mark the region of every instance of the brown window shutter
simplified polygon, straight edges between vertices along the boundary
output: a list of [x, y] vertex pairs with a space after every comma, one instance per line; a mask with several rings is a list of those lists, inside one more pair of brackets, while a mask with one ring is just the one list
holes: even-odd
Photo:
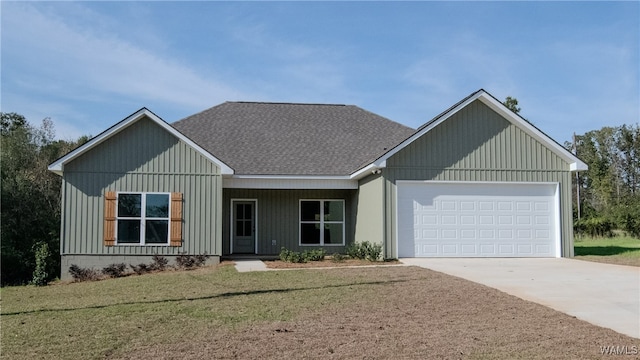
[[105, 193], [105, 200], [104, 223], [104, 246], [115, 246], [115, 242], [116, 238], [115, 233], [116, 213], [117, 201], [117, 196], [116, 192], [110, 191]]
[[183, 197], [182, 193], [171, 193], [171, 217], [170, 240], [170, 246], [182, 246], [182, 217]]

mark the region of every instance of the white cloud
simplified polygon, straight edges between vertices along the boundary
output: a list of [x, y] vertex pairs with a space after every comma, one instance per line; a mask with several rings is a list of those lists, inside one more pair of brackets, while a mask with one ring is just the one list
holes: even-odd
[[[107, 26], [87, 27], [88, 20], [82, 24], [67, 22], [53, 12], [41, 9], [27, 3], [5, 3], [2, 10], [3, 60], [3, 92], [37, 92], [48, 97], [46, 108], [59, 110], [64, 122], [78, 114], [66, 113], [69, 101], [110, 102], [119, 97], [118, 102], [133, 100], [138, 104], [131, 111], [149, 103], [167, 104], [190, 111], [200, 110], [229, 98], [244, 98], [245, 94], [219, 80], [200, 77], [196, 71], [170, 57], [151, 52], [113, 34], [101, 31]], [[109, 20], [100, 20], [100, 16], [88, 10], [75, 7], [77, 13], [96, 17], [96, 23], [103, 24]], [[3, 98], [3, 106], [17, 107], [7, 101], [19, 98], [17, 94]], [[63, 124], [59, 127], [77, 127], [82, 124]]]

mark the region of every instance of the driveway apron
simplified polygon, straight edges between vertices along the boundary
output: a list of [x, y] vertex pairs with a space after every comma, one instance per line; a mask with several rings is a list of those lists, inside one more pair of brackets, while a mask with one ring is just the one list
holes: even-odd
[[599, 326], [609, 328], [629, 336], [640, 338], [640, 268], [636, 267], [606, 264], [563, 258], [401, 258], [402, 263], [418, 266], [462, 278], [494, 288], [523, 299], [538, 303], [573, 316]]

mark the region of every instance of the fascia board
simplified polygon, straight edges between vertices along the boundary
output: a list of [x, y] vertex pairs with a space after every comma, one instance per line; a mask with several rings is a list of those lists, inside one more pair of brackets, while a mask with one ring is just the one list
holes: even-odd
[[349, 178], [354, 180], [358, 180], [367, 176], [371, 173], [374, 173], [375, 171], [385, 167], [386, 163], [381, 163], [375, 162], [373, 163], [368, 165], [355, 172], [349, 176]]

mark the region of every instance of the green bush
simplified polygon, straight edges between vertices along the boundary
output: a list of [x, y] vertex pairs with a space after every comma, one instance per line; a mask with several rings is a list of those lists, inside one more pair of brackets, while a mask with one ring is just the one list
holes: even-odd
[[35, 245], [35, 268], [33, 274], [32, 284], [38, 286], [42, 286], [47, 285], [49, 275], [47, 269], [48, 265], [48, 261], [50, 254], [48, 244], [44, 242], [41, 242]]
[[307, 261], [323, 261], [326, 254], [326, 251], [322, 248], [318, 248], [320, 249], [308, 250], [307, 250], [302, 253], [302, 257]]
[[326, 252], [324, 249], [320, 248], [319, 249], [307, 250], [302, 253], [286, 249], [287, 248], [282, 247], [279, 256], [281, 261], [295, 263], [305, 263], [311, 261], [323, 261], [326, 254]]
[[593, 217], [595, 218], [590, 218], [578, 220], [574, 222], [574, 230], [576, 234], [583, 236], [585, 235], [593, 237], [611, 237], [614, 235], [612, 229], [613, 231], [614, 226], [613, 222], [603, 217]]
[[373, 244], [367, 241], [358, 243], [354, 243], [350, 245], [346, 248], [346, 252], [351, 258], [358, 259], [373, 261], [377, 261], [381, 260], [382, 252], [382, 245], [378, 244]]
[[640, 198], [629, 199], [629, 203], [619, 206], [617, 210], [618, 218], [618, 224], [620, 229], [625, 231], [628, 235], [640, 238]]
[[346, 247], [345, 251], [348, 256], [353, 259], [365, 259], [366, 257], [366, 250], [364, 246], [361, 245], [364, 243], [354, 243]]
[[281, 261], [295, 263], [304, 263], [308, 261], [302, 256], [303, 255], [299, 252], [289, 250], [284, 247], [282, 247], [279, 256]]
[[332, 253], [332, 261], [337, 263], [342, 262], [344, 262], [346, 258], [346, 256], [342, 254], [338, 253], [334, 253], [333, 255]]

